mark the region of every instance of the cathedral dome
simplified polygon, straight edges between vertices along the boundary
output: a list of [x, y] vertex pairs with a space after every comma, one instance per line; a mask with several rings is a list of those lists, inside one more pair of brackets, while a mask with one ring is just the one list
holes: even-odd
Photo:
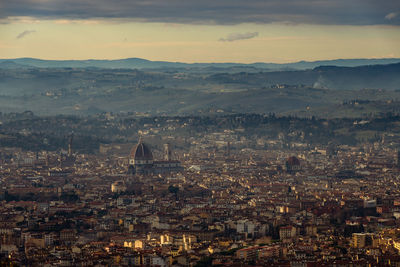
[[142, 142], [140, 140], [139, 143], [135, 146], [132, 149], [130, 153], [130, 158], [136, 160], [153, 160], [153, 156], [151, 151], [149, 147]]
[[287, 164], [292, 165], [290, 166], [300, 165], [300, 163], [299, 159], [294, 156], [292, 156], [287, 159]]

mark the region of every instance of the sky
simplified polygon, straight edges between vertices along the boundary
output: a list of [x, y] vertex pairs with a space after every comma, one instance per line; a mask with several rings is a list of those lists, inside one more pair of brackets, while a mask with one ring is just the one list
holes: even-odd
[[136, 57], [154, 60], [189, 62], [274, 62], [278, 63], [346, 58], [400, 58], [400, 0], [206, 0], [26, 0], [0, 0], [0, 58], [31, 57], [45, 59], [115, 59]]

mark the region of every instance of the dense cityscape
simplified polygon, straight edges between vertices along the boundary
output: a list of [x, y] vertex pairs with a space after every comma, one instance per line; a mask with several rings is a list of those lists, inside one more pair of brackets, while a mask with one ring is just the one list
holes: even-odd
[[[92, 154], [74, 148], [74, 141], [80, 133], [65, 134], [65, 146], [57, 150], [30, 150], [9, 146], [1, 148], [1, 210], [0, 227], [2, 264], [20, 266], [270, 266], [397, 266], [400, 262], [400, 190], [399, 186], [400, 158], [397, 135], [382, 134], [373, 142], [356, 142], [352, 145], [331, 142], [311, 144], [304, 139], [304, 132], [299, 131], [268, 135], [254, 135], [250, 127], [225, 128], [220, 126], [217, 131], [199, 131], [196, 136], [175, 135], [178, 120], [168, 119], [168, 126], [149, 123], [138, 128], [134, 143], [101, 143]], [[355, 120], [352, 124], [369, 124], [365, 121]], [[27, 126], [26, 117], [19, 124]]]

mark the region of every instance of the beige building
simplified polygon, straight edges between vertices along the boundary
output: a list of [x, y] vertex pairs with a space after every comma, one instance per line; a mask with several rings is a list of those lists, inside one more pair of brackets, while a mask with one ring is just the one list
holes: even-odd
[[294, 238], [296, 235], [296, 228], [292, 226], [284, 226], [286, 227], [281, 227], [279, 230], [279, 235], [281, 240]]

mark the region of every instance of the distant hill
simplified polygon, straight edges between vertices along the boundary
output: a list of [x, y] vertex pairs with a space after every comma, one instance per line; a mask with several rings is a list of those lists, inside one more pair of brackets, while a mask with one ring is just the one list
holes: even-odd
[[374, 59], [343, 59], [320, 61], [315, 61], [311, 62], [303, 61], [292, 63], [281, 64], [273, 63], [254, 63], [250, 64], [234, 63], [186, 63], [178, 62], [154, 61], [138, 58], [132, 58], [113, 60], [46, 60], [31, 58], [18, 58], [14, 59], [0, 59], [0, 65], [5, 62], [8, 62], [8, 64], [15, 63], [16, 65], [10, 67], [18, 68], [22, 67], [43, 68], [95, 68], [118, 69], [161, 69], [165, 68], [176, 69], [207, 69], [210, 71], [223, 68], [224, 69], [242, 67], [270, 70], [301, 70], [312, 69], [319, 66], [330, 65], [346, 67], [352, 67], [364, 65], [386, 64], [399, 63], [400, 59], [398, 58]]
[[381, 65], [373, 65], [353, 67], [323, 66], [315, 68], [313, 71], [318, 73], [318, 79], [314, 85], [314, 87], [324, 88], [347, 89], [360, 89], [367, 88], [396, 90], [400, 90], [400, 62], [395, 64]]
[[219, 73], [211, 75], [206, 79], [221, 84], [242, 84], [248, 86], [253, 86], [262, 85], [266, 86], [281, 85], [301, 85], [314, 88], [323, 89], [348, 90], [373, 89], [400, 90], [400, 63], [395, 64], [359, 66], [355, 67], [323, 66], [317, 67], [311, 70], [282, 71], [247, 73], [243, 72], [239, 73]]
[[[151, 114], [177, 115], [219, 113], [277, 113], [331, 116], [335, 113], [339, 116], [363, 115], [382, 112], [399, 112], [398, 105], [400, 97], [400, 63], [381, 65], [371, 65], [351, 67], [341, 66], [319, 66], [311, 69], [279, 71], [248, 66], [237, 66], [225, 65], [231, 67], [211, 66], [205, 67], [205, 72], [188, 71], [184, 69], [162, 68], [156, 70], [119, 68], [79, 67], [29, 67], [33, 63], [45, 66], [47, 61], [32, 59], [22, 59], [16, 62], [9, 60], [0, 62], [0, 112], [19, 112], [29, 110], [39, 114], [92, 114], [102, 112], [143, 112]], [[148, 66], [156, 63], [138, 59], [124, 60], [125, 64], [132, 63]], [[356, 99], [356, 105], [346, 105], [341, 104]], [[69, 63], [85, 65], [83, 61]], [[178, 66], [184, 63], [170, 63]], [[54, 66], [58, 63], [51, 61]]]
[[31, 66], [24, 65], [15, 63], [14, 61], [10, 60], [6, 60], [4, 61], [0, 61], [0, 69], [9, 69], [26, 68], [30, 68]]

